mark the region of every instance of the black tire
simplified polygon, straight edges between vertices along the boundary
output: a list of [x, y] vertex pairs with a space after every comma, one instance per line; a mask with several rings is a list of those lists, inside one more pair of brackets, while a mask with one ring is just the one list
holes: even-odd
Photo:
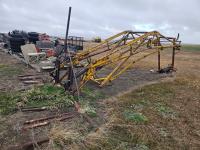
[[10, 36], [13, 38], [22, 38], [24, 37], [20, 34], [11, 34]]
[[36, 44], [36, 41], [39, 41], [39, 38], [37, 37], [31, 37], [29, 36], [28, 40], [29, 38], [29, 42]]
[[22, 38], [10, 38], [10, 42], [13, 43], [21, 43], [22, 41], [22, 43], [26, 41]]
[[25, 45], [25, 40], [23, 38], [19, 38], [14, 37], [10, 38], [10, 47], [13, 53], [14, 52], [21, 52], [21, 46], [24, 45]]
[[20, 46], [14, 46], [16, 47], [11, 47], [11, 51], [14, 52], [20, 53], [21, 51], [21, 50]]
[[35, 32], [28, 32], [28, 39], [30, 43], [32, 43], [36, 44], [36, 41], [39, 41], [39, 33]]
[[10, 47], [14, 47], [17, 46], [15, 47], [21, 46], [26, 44], [24, 43], [12, 43], [11, 42]]
[[37, 32], [29, 32], [28, 35], [30, 37], [37, 37], [38, 39], [39, 35]]
[[7, 49], [9, 48], [8, 44], [4, 44], [3, 47]]

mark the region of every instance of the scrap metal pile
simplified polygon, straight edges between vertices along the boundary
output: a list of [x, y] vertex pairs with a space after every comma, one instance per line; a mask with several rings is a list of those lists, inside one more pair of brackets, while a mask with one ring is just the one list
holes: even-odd
[[[44, 48], [49, 49], [51, 49], [58, 46], [58, 45], [63, 46], [64, 46], [64, 39], [50, 36], [45, 33], [29, 32], [22, 31], [18, 30], [13, 30], [13, 31], [6, 33], [1, 33], [0, 36], [0, 42], [5, 44], [3, 46], [13, 52], [21, 52], [21, 46], [25, 45], [26, 44], [31, 44], [29, 43], [35, 44], [38, 49], [43, 49], [44, 51]], [[69, 36], [68, 39], [68, 45], [71, 50], [83, 50], [83, 37]]]
[[[47, 60], [47, 58], [52, 57], [56, 57], [64, 48], [64, 39], [50, 36], [45, 33], [29, 32], [14, 30], [14, 31], [7, 33], [9, 34], [5, 33], [0, 34], [0, 41], [1, 47], [11, 54], [23, 59], [26, 64], [38, 64], [41, 62], [39, 61]], [[83, 50], [83, 37], [70, 36], [69, 38], [68, 36], [68, 48], [72, 51]], [[43, 59], [38, 59], [38, 58], [42, 58]]]
[[[163, 71], [160, 64], [160, 59], [161, 51], [171, 48], [172, 50], [172, 60], [170, 66], [164, 69], [168, 71], [173, 71], [174, 67], [175, 53], [176, 50], [180, 50], [181, 43], [182, 42], [178, 40], [179, 34], [177, 38], [167, 37], [163, 35], [156, 31], [148, 32], [142, 32], [124, 31], [107, 39], [101, 43], [93, 47], [88, 49], [81, 52], [75, 53], [66, 50], [64, 54], [59, 56], [56, 62], [56, 69], [52, 73], [53, 78], [54, 76], [55, 83], [59, 83], [64, 85], [65, 89], [72, 92], [77, 92], [81, 88], [89, 81], [93, 81], [101, 87], [105, 85], [109, 82], [114, 80], [118, 77], [137, 62], [149, 56], [158, 53], [158, 73]], [[103, 75], [99, 72], [103, 69], [108, 65], [112, 65], [109, 73]], [[64, 72], [60, 73], [63, 68]]]

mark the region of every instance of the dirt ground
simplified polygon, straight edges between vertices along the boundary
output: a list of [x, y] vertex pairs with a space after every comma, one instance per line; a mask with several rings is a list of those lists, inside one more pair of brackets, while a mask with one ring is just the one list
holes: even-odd
[[[9, 146], [30, 141], [36, 141], [41, 138], [49, 137], [50, 139], [48, 145], [38, 146], [40, 145], [35, 145], [35, 149], [62, 149], [59, 145], [51, 143], [55, 140], [65, 141], [66, 139], [63, 139], [63, 133], [71, 134], [76, 137], [75, 133], [81, 133], [84, 138], [90, 142], [88, 147], [84, 145], [89, 144], [83, 140], [82, 144], [76, 144], [76, 139], [67, 139], [68, 142], [60, 145], [70, 145], [69, 149], [80, 149], [81, 147], [84, 149], [124, 149], [125, 147], [128, 149], [184, 149], [198, 149], [200, 145], [200, 128], [200, 117], [199, 106], [200, 98], [198, 93], [200, 66], [200, 52], [192, 52], [182, 51], [176, 55], [176, 64], [177, 72], [170, 74], [158, 74], [156, 71], [156, 56], [149, 57], [138, 63], [131, 69], [126, 72], [110, 85], [100, 88], [94, 83], [88, 83], [86, 86], [96, 92], [100, 92], [103, 96], [105, 100], [100, 100], [93, 103], [96, 105], [97, 117], [91, 118], [95, 125], [95, 127], [91, 128], [90, 123], [80, 116], [76, 116], [69, 120], [62, 122], [52, 121], [50, 125], [46, 127], [37, 128], [33, 130], [23, 131], [21, 129], [25, 121], [39, 117], [45, 117], [59, 113], [59, 111], [28, 112], [18, 112], [14, 114], [6, 116], [2, 116], [0, 120], [0, 145], [1, 149], [8, 149]], [[164, 118], [157, 115], [153, 105], [148, 106], [146, 110], [141, 109], [139, 112], [147, 116], [151, 123], [139, 125], [128, 122], [117, 121], [113, 119], [113, 115], [122, 120], [122, 112], [130, 105], [136, 104], [131, 102], [135, 97], [134, 93], [136, 93], [136, 99], [142, 99], [143, 97], [154, 98], [163, 98], [159, 93], [161, 88], [168, 89], [165, 91], [170, 93], [165, 95], [168, 99], [163, 99], [163, 103], [169, 107], [172, 107], [180, 116], [178, 120], [169, 119]], [[0, 51], [0, 92], [6, 92], [17, 91], [22, 89], [26, 89], [25, 85], [18, 79], [18, 75], [29, 74], [38, 74], [36, 71], [28, 67], [16, 59], [2, 51]], [[107, 143], [102, 142], [99, 138], [94, 137], [94, 134], [98, 133], [101, 139], [107, 136], [115, 137], [114, 132], [108, 135], [106, 135], [100, 131], [109, 129], [108, 124], [119, 124], [119, 123], [134, 127], [131, 129], [125, 130], [126, 127], [120, 129], [123, 133], [116, 131], [125, 136], [129, 136], [128, 134], [124, 134], [124, 132], [137, 133], [138, 140], [126, 141], [136, 143], [135, 145], [126, 145], [126, 142], [123, 143], [123, 139], [118, 139], [122, 145], [119, 145], [111, 140], [112, 146]], [[169, 51], [163, 52], [162, 59], [162, 66], [165, 66], [170, 63], [171, 53]], [[137, 91], [138, 88], [142, 90], [142, 87], [152, 90], [156, 96], [154, 97], [145, 90], [143, 91]], [[170, 88], [174, 88], [177, 97], [171, 97]], [[137, 98], [137, 93], [141, 93], [145, 92], [148, 94]], [[160, 138], [156, 133], [159, 128], [159, 133], [163, 134], [164, 138]], [[167, 84], [159, 82], [167, 79]], [[192, 79], [195, 79], [193, 85], [190, 85]], [[65, 112], [72, 110], [66, 108]], [[110, 71], [105, 69], [103, 73]], [[98, 146], [98, 143], [95, 139], [100, 140]], [[153, 69], [156, 72], [149, 72]], [[153, 139], [154, 137], [157, 142], [156, 143]], [[164, 145], [160, 146], [159, 142]], [[187, 80], [187, 84], [183, 82]], [[146, 134], [149, 130], [150, 134]], [[190, 96], [194, 97], [193, 100]], [[145, 136], [140, 136], [141, 134]]]
[[18, 76], [23, 75], [31, 75], [36, 76], [41, 78], [41, 83], [43, 83], [47, 82], [47, 75], [46, 73], [44, 74], [39, 73], [30, 67], [23, 63], [19, 60], [15, 58], [1, 49], [0, 50], [0, 87], [0, 91], [8, 91], [6, 92], [13, 91], [18, 91], [28, 89], [32, 87], [34, 85], [26, 84], [25, 84], [20, 81]]

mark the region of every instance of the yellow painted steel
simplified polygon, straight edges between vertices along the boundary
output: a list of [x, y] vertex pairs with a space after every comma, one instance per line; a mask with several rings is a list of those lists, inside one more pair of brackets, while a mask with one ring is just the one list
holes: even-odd
[[[177, 42], [173, 42], [177, 39], [173, 38], [169, 38], [164, 36], [157, 31], [147, 32], [140, 32], [124, 31], [109, 38], [97, 45], [82, 52], [76, 54], [73, 58], [73, 63], [76, 65], [83, 65], [83, 61], [89, 58], [94, 57], [91, 62], [86, 65], [87, 71], [84, 73], [80, 84], [80, 88], [86, 83], [91, 80], [97, 83], [101, 86], [103, 86], [109, 82], [117, 78], [134, 64], [139, 61], [149, 56], [169, 48], [179, 49], [181, 43]], [[97, 78], [96, 74], [98, 70], [110, 64], [114, 64], [118, 63], [109, 74], [104, 77]], [[149, 52], [149, 53], [138, 58], [134, 60], [134, 56], [143, 52]], [[163, 44], [161, 40], [165, 40], [167, 44]], [[128, 38], [130, 34], [134, 38]], [[126, 63], [131, 61], [131, 63], [127, 64]]]

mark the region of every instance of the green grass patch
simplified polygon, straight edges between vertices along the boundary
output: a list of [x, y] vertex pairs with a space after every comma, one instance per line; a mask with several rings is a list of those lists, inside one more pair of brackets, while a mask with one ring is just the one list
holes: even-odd
[[20, 101], [20, 96], [16, 93], [10, 93], [0, 92], [0, 114], [3, 115], [7, 115], [16, 111], [16, 103]]
[[12, 93], [0, 93], [0, 114], [5, 115], [10, 114], [16, 111], [18, 108], [23, 107], [46, 107], [49, 109], [60, 109], [66, 107], [72, 106], [74, 101], [74, 99], [72, 95], [66, 93], [62, 87], [58, 87], [50, 85], [45, 85], [43, 86], [34, 88], [25, 92], [21, 93], [16, 93], [18, 92]]
[[91, 117], [96, 117], [97, 115], [96, 108], [95, 108], [92, 106], [88, 104], [84, 104], [83, 106], [82, 104], [82, 110]]
[[106, 98], [104, 97], [106, 96], [102, 93], [96, 90], [92, 89], [88, 87], [83, 87], [81, 93], [81, 99], [90, 100], [90, 101], [94, 101], [102, 99]]
[[183, 44], [181, 48], [182, 50], [187, 51], [199, 51], [200, 53], [200, 45], [194, 44]]
[[147, 117], [145, 116], [141, 113], [129, 111], [128, 112], [127, 110], [123, 112], [123, 114], [125, 118], [126, 121], [133, 121], [137, 123], [143, 123], [148, 121]]
[[[22, 93], [16, 93], [18, 92], [10, 93], [0, 93], [0, 114], [6, 115], [14, 112], [18, 109], [24, 107], [46, 107], [49, 109], [61, 109], [67, 107], [73, 106], [75, 100], [78, 100], [70, 94], [65, 91], [63, 87], [59, 87], [47, 84], [42, 86], [33, 88], [29, 90]], [[86, 87], [83, 91], [83, 95], [80, 97], [80, 101], [82, 105], [84, 110], [89, 116], [94, 117], [97, 115], [96, 112], [96, 100], [103, 98], [104, 96], [100, 93], [87, 88]]]
[[97, 116], [97, 112], [96, 112], [98, 105], [97, 106], [97, 101], [105, 98], [105, 95], [98, 91], [90, 88], [88, 87], [84, 87], [81, 91], [81, 95], [79, 99], [79, 103], [80, 101], [82, 111], [87, 114], [91, 117], [95, 117]]
[[29, 107], [39, 107], [46, 106], [50, 109], [54, 109], [58, 108], [67, 107], [73, 105], [74, 97], [69, 94], [66, 93], [62, 87], [58, 87], [50, 85], [46, 85], [36, 88], [34, 88], [30, 90], [22, 95], [23, 97], [24, 104]]
[[165, 118], [168, 118], [175, 119], [176, 115], [176, 114], [171, 108], [160, 103], [157, 103], [156, 105], [156, 109], [159, 113], [161, 115]]
[[151, 103], [147, 100], [146, 100], [142, 99], [144, 100], [139, 100], [138, 104], [139, 102], [139, 104], [145, 106], [147, 106]]

